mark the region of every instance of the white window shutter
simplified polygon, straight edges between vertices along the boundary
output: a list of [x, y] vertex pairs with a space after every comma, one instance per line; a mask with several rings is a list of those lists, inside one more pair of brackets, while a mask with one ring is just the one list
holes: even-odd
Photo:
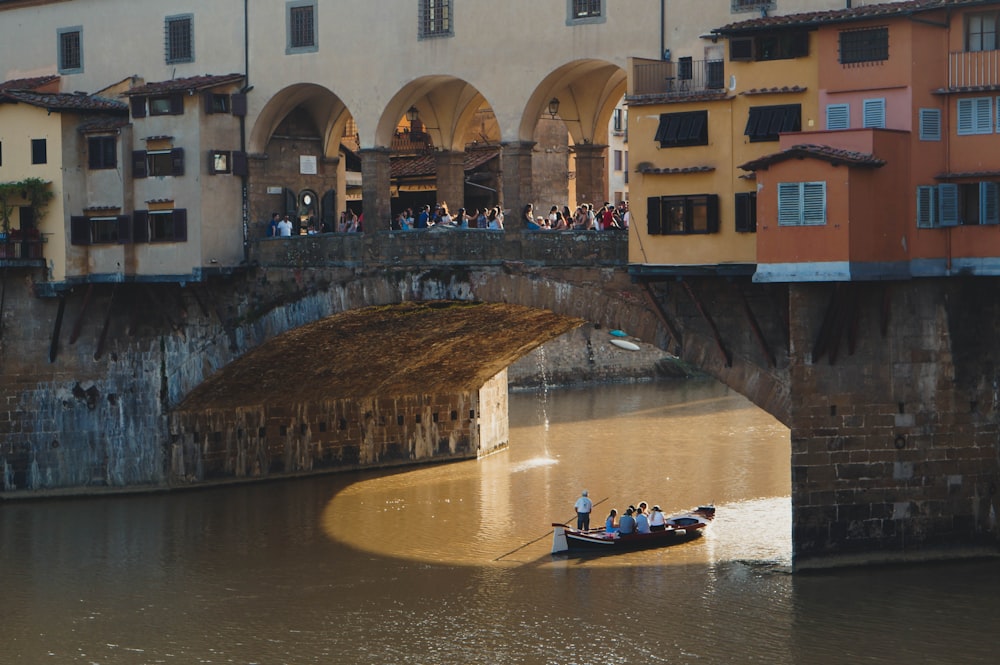
[[917, 186], [917, 201], [916, 206], [917, 228], [934, 228], [937, 224], [936, 193], [938, 189], [934, 186]]
[[849, 129], [850, 124], [850, 104], [831, 104], [826, 107], [826, 129], [831, 130]]
[[865, 99], [863, 102], [863, 128], [884, 128], [886, 117], [886, 103], [884, 98], [878, 98], [876, 99]]
[[995, 182], [987, 182], [979, 182], [980, 196], [980, 224], [986, 224], [993, 225], [1000, 224], [1000, 196], [1000, 186]]
[[959, 201], [958, 192], [958, 185], [953, 183], [944, 183], [938, 185], [938, 220], [940, 226], [957, 226], [959, 223], [959, 214], [958, 205]]

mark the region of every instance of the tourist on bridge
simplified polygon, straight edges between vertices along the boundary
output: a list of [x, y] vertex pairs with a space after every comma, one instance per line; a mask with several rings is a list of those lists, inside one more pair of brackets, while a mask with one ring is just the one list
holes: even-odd
[[593, 507], [593, 502], [589, 499], [587, 490], [583, 490], [581, 496], [576, 502], [574, 506], [577, 514], [577, 529], [581, 530], [585, 530], [589, 529], [590, 514]]

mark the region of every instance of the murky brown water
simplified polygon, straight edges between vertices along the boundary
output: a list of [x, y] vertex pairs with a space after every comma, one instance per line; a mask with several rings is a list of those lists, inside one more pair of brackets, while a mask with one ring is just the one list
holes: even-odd
[[[1000, 562], [851, 570], [791, 576], [790, 565], [789, 444], [787, 430], [742, 399], [710, 381], [675, 384], [628, 385], [511, 396], [512, 448], [483, 460], [382, 474], [353, 474], [186, 493], [125, 498], [0, 504], [0, 663], [359, 663], [455, 663], [581, 664], [602, 663], [995, 663], [1000, 645]], [[591, 558], [552, 557], [549, 522], [573, 518], [572, 504], [583, 487], [597, 503], [595, 518], [642, 499], [673, 511], [712, 501], [719, 514], [704, 538], [673, 548]]]

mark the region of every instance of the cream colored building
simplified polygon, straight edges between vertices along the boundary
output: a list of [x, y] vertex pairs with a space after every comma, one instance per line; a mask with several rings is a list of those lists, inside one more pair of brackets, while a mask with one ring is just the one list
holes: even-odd
[[[160, 263], [151, 246], [132, 268], [140, 274], [198, 278], [197, 264], [208, 270], [239, 264], [244, 234], [256, 232], [272, 211], [300, 210], [307, 195], [318, 217], [343, 210], [356, 177], [345, 169], [343, 143], [356, 144], [361, 162], [362, 194], [367, 229], [388, 228], [391, 211], [389, 163], [393, 137], [410, 111], [416, 111], [435, 147], [438, 197], [457, 209], [464, 198], [463, 154], [474, 120], [488, 107], [497, 121], [482, 139], [499, 146], [502, 168], [501, 203], [510, 211], [534, 200], [532, 166], [537, 126], [554, 100], [568, 131], [576, 200], [609, 201], [609, 127], [617, 105], [626, 91], [630, 58], [661, 62], [669, 48], [671, 58], [711, 59], [718, 45], [701, 37], [714, 27], [745, 18], [750, 11], [786, 12], [843, 5], [829, 0], [572, 0], [538, 3], [496, 3], [489, 0], [380, 0], [362, 3], [339, 0], [214, 0], [210, 3], [165, 3], [160, 0], [9, 0], [0, 3], [0, 79], [5, 80], [44, 75], [61, 75], [61, 90], [93, 92], [154, 82], [240, 75], [243, 83], [218, 94], [245, 95], [246, 111], [219, 136], [221, 117], [193, 112], [195, 101], [185, 100], [183, 118], [131, 119], [130, 151], [158, 152], [178, 137], [184, 136], [188, 168], [169, 185], [144, 182], [127, 198], [122, 215], [185, 203], [188, 246], [180, 263]], [[247, 175], [230, 174], [220, 194], [221, 177], [209, 174], [207, 150], [247, 153]], [[76, 264], [75, 270], [105, 275], [113, 269], [111, 256]], [[78, 212], [51, 210], [68, 220]], [[122, 172], [128, 188], [133, 173]]]

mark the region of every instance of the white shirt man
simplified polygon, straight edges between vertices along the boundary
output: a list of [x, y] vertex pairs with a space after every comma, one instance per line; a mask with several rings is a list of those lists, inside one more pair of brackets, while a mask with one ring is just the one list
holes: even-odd
[[589, 520], [593, 505], [592, 501], [588, 497], [588, 491], [584, 490], [580, 498], [578, 498], [574, 506], [577, 514], [577, 529], [581, 530], [585, 530], [589, 529]]
[[290, 221], [287, 216], [278, 222], [279, 237], [290, 237], [292, 233], [292, 225]]

